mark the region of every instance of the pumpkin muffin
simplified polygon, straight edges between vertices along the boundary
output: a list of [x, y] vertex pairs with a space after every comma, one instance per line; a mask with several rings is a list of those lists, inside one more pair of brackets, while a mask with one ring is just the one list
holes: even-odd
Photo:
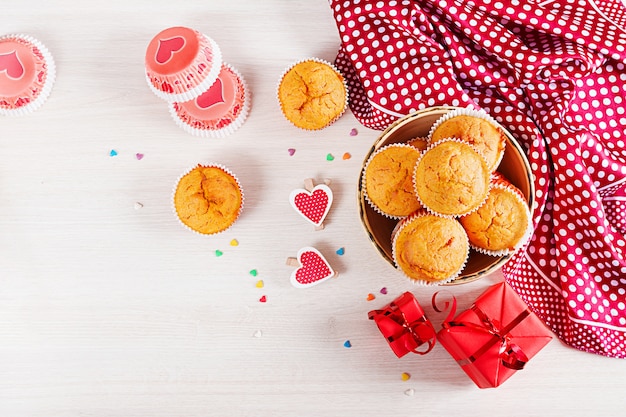
[[318, 130], [326, 127], [331, 124], [343, 114], [347, 106], [348, 94], [344, 78], [336, 68], [327, 62], [316, 59], [309, 59], [296, 63], [287, 69], [280, 79], [278, 90], [278, 100], [284, 116], [297, 127], [307, 130]]
[[468, 143], [481, 153], [487, 162], [488, 167], [491, 172], [495, 171], [503, 156], [506, 143], [506, 137], [502, 130], [493, 123], [487, 119], [488, 115], [463, 109], [460, 111], [455, 111], [444, 116], [432, 126], [430, 137], [430, 142], [433, 143], [445, 138], [456, 138]]
[[404, 217], [414, 212], [421, 207], [420, 203], [415, 194], [413, 183], [413, 173], [416, 163], [420, 156], [419, 150], [414, 147], [404, 144], [392, 144], [384, 147], [373, 153], [365, 165], [363, 178], [364, 184], [365, 196], [372, 207], [387, 217], [396, 218]]
[[392, 251], [395, 264], [405, 275], [417, 283], [430, 284], [441, 284], [451, 281], [459, 275], [465, 266], [469, 255], [469, 244], [467, 235], [458, 220], [434, 215], [423, 209], [400, 221], [392, 237]]
[[465, 229], [472, 247], [477, 250], [488, 255], [499, 256], [514, 252], [519, 247], [525, 243], [531, 230], [531, 216], [527, 201], [520, 190], [499, 174], [494, 174], [490, 191], [486, 201], [478, 210], [459, 219]]
[[204, 166], [199, 164], [181, 177], [178, 182], [174, 194], [174, 206], [176, 214], [182, 223], [190, 229], [201, 234], [213, 234], [221, 232], [229, 228], [238, 218], [243, 206], [243, 193], [237, 178], [225, 168], [218, 166]]
[[490, 172], [484, 159], [473, 147], [464, 142], [452, 139], [446, 139], [429, 146], [416, 165], [414, 177], [415, 192], [423, 206], [434, 213], [445, 216], [458, 216], [467, 214], [475, 210], [483, 204], [488, 194], [490, 183]]

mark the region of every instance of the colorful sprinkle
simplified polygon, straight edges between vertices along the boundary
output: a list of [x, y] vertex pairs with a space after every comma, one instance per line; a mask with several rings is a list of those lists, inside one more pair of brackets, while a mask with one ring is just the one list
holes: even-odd
[[388, 292], [387, 288], [385, 287], [384, 287], [380, 289], [380, 293], [386, 295]]
[[342, 247], [340, 248], [336, 251], [337, 255], [342, 256], [345, 254], [345, 249], [346, 248]]
[[135, 210], [139, 210], [139, 209], [143, 208], [143, 204], [139, 202], [135, 202], [134, 206]]
[[136, 153], [136, 155], [135, 155], [137, 160], [139, 160], [143, 159], [144, 155], [143, 153]]
[[112, 158], [113, 157], [118, 155], [117, 151], [113, 149], [109, 152], [109, 154]]
[[327, 153], [326, 160], [329, 161], [333, 161], [335, 159], [333, 155], [329, 153], [328, 155]]
[[236, 239], [232, 239], [230, 242], [230, 246], [231, 246], [235, 247], [239, 245], [239, 243]]
[[343, 345], [346, 348], [351, 348], [352, 346], [350, 340], [346, 340]]
[[342, 158], [344, 159], [342, 160], [347, 160], [351, 158], [351, 154], [347, 152], [345, 153], [344, 153]]
[[216, 250], [215, 253], [216, 256], [219, 257], [223, 255], [223, 252], [220, 250]]
[[265, 295], [263, 295], [259, 300], [259, 302], [264, 303], [268, 300], [267, 299]]
[[258, 275], [258, 271], [255, 269], [253, 269], [249, 271], [249, 274], [254, 277], [256, 277]]
[[258, 282], [257, 280], [256, 287], [258, 288], [262, 288], [264, 287], [264, 283], [263, 280], [259, 280]]
[[258, 338], [262, 337], [263, 334], [261, 330], [257, 330], [253, 333], [253, 337]]
[[411, 388], [404, 391], [404, 393], [405, 395], [410, 396], [414, 396], [415, 392], [415, 390]]
[[350, 136], [354, 136], [358, 135], [358, 130], [356, 128], [352, 128], [350, 132]]
[[375, 299], [375, 298], [374, 294], [370, 293], [369, 293], [367, 297], [367, 301], [371, 301]]
[[411, 377], [411, 375], [409, 373], [405, 372], [404, 371], [401, 375], [402, 382], [403, 381], [408, 381]]
[[289, 156], [293, 156], [295, 154], [296, 150], [297, 149], [291, 148], [288, 149]]

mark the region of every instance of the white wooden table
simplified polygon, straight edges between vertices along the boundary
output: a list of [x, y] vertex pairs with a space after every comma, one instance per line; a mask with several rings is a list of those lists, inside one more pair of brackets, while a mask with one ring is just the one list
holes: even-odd
[[[358, 216], [357, 179], [364, 155], [380, 133], [360, 126], [349, 111], [331, 127], [311, 134], [292, 127], [281, 115], [274, 96], [278, 77], [287, 65], [306, 56], [333, 60], [340, 42], [328, 3], [323, 0], [86, 1], [36, 0], [4, 4], [0, 16], [2, 33], [28, 33], [48, 46], [57, 63], [57, 80], [49, 100], [33, 115], [0, 120], [0, 417], [150, 416], [411, 416], [428, 415], [625, 416], [626, 362], [576, 351], [554, 340], [521, 371], [499, 388], [479, 391], [439, 344], [428, 356], [395, 357], [366, 313], [412, 289], [428, 313], [438, 320], [429, 303], [433, 290], [413, 286], [384, 261], [367, 238]], [[175, 24], [196, 28], [219, 42], [225, 59], [243, 74], [253, 95], [251, 114], [242, 128], [226, 139], [198, 139], [176, 127], [163, 102], [147, 89], [142, 64], [147, 43], [158, 31]], [[213, 161], [229, 167], [240, 178], [246, 195], [243, 215], [233, 228], [215, 237], [198, 236], [182, 228], [171, 211], [171, 191], [178, 176], [191, 165]], [[290, 207], [287, 196], [307, 178], [330, 179], [336, 198], [323, 231], [315, 231]], [[303, 246], [317, 247], [340, 273], [338, 278], [306, 290], [293, 288], [285, 261]], [[450, 289], [463, 309], [488, 286], [502, 279], [498, 272], [481, 280]], [[408, 382], [401, 379], [402, 372], [411, 373]]]

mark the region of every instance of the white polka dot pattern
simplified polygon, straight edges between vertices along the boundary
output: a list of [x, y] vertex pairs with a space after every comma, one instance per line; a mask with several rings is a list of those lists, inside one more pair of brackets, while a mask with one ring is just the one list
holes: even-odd
[[352, 112], [363, 125], [382, 130], [399, 117], [426, 107], [444, 105], [482, 108], [507, 127], [526, 150], [533, 171], [536, 195], [533, 217], [535, 233], [525, 252], [518, 254], [502, 269], [506, 280], [538, 316], [564, 341], [575, 348], [608, 356], [626, 358], [626, 165], [626, 4], [613, 0], [406, 0], [402, 1], [330, 0], [341, 39], [341, 48], [335, 63], [348, 79]]

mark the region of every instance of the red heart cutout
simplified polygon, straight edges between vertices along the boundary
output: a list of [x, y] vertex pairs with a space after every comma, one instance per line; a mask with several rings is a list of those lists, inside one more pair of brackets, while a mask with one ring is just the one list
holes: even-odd
[[223, 95], [223, 84], [220, 78], [218, 77], [213, 85], [205, 92], [196, 98], [196, 103], [197, 107], [203, 109], [207, 109], [214, 105], [225, 102]]
[[21, 78], [25, 72], [24, 68], [17, 55], [15, 50], [5, 54], [0, 54], [0, 72], [6, 72], [7, 76], [12, 79], [16, 80]]
[[330, 209], [332, 203], [333, 197], [331, 189], [326, 184], [319, 184], [313, 188], [311, 192], [304, 189], [295, 189], [290, 195], [290, 201], [295, 210], [305, 218], [316, 226], [320, 226]]
[[160, 39], [159, 44], [155, 58], [157, 63], [164, 64], [171, 60], [175, 53], [179, 51], [184, 47], [185, 43], [185, 38], [178, 36], [172, 38], [166, 39]]
[[312, 247], [304, 247], [298, 252], [297, 259], [301, 266], [292, 273], [291, 278], [291, 283], [296, 287], [303, 288], [321, 283], [325, 280], [335, 276], [335, 272], [330, 265], [319, 251]]

